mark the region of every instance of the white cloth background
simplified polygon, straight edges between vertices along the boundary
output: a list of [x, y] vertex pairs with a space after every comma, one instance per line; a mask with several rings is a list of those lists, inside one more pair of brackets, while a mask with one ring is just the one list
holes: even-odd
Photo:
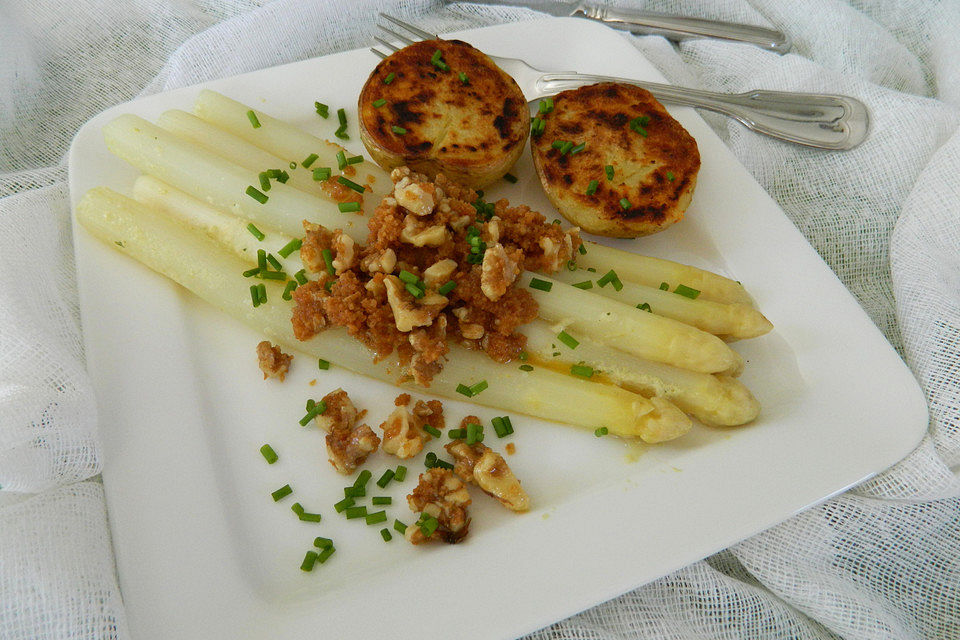
[[[911, 0], [717, 0], [654, 0], [633, 6], [776, 26], [794, 38], [794, 51], [783, 58], [749, 46], [701, 40], [675, 47], [660, 38], [625, 36], [677, 84], [727, 91], [761, 88], [849, 93], [872, 108], [872, 136], [853, 152], [833, 153], [792, 146], [759, 136], [720, 116], [706, 115], [711, 124], [827, 261], [910, 365], [924, 389], [932, 412], [928, 436], [913, 454], [883, 475], [707, 560], [535, 634], [535, 639], [741, 638], [960, 639], [960, 131], [960, 2]], [[5, 0], [0, 5], [0, 488], [0, 638], [129, 638], [113, 565], [101, 486], [95, 410], [83, 362], [72, 260], [64, 156], [74, 132], [90, 117], [108, 106], [143, 94], [369, 44], [376, 10], [387, 10], [438, 31], [534, 18], [535, 12], [416, 0], [380, 1], [277, 0], [264, 5], [254, 0]]]

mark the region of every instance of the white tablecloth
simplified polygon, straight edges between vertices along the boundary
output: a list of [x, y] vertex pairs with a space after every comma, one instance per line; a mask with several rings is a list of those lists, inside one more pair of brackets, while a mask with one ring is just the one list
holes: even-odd
[[[956, 1], [720, 0], [714, 3], [660, 0], [633, 6], [776, 26], [793, 37], [794, 52], [782, 57], [745, 45], [691, 40], [678, 48], [659, 38], [625, 36], [677, 84], [727, 91], [761, 88], [853, 94], [872, 110], [872, 136], [854, 152], [834, 153], [793, 146], [754, 134], [732, 121], [708, 113], [705, 117], [827, 261], [912, 368], [927, 395], [931, 417], [928, 435], [918, 449], [892, 469], [847, 493], [708, 559], [533, 635], [537, 638], [863, 638], [960, 638], [960, 233], [960, 5]], [[241, 0], [6, 0], [0, 4], [0, 634], [4, 638], [129, 638], [115, 573], [99, 474], [96, 414], [79, 339], [64, 156], [74, 132], [99, 110], [140, 95], [369, 44], [376, 10], [388, 10], [438, 32], [539, 17], [532, 11], [412, 0], [374, 1], [279, 0], [266, 4]]]

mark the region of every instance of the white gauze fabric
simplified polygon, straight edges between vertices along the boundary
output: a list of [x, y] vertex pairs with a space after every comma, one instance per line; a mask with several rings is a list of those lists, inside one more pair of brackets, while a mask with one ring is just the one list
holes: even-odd
[[[532, 635], [536, 640], [650, 638], [796, 639], [960, 638], [960, 254], [960, 2], [721, 0], [710, 5], [692, 0], [659, 0], [615, 4], [774, 26], [791, 35], [795, 50], [783, 57], [744, 45], [692, 40], [677, 47], [660, 38], [625, 36], [676, 84], [721, 91], [762, 88], [851, 94], [871, 107], [872, 135], [860, 148], [842, 154], [774, 142], [716, 114], [702, 114], [841, 278], [916, 374], [930, 403], [930, 433], [911, 456], [876, 478], [735, 547]], [[64, 153], [74, 132], [96, 112], [131, 97], [369, 44], [376, 11], [388, 11], [436, 32], [542, 17], [528, 10], [418, 0], [338, 2], [279, 0], [266, 4], [220, 0], [108, 2], [104, 0], [10, 0], [0, 5], [0, 488], [0, 565], [0, 638], [127, 638], [97, 476], [100, 468], [95, 406], [83, 366], [66, 197]], [[36, 493], [29, 497], [11, 497], [10, 491]]]

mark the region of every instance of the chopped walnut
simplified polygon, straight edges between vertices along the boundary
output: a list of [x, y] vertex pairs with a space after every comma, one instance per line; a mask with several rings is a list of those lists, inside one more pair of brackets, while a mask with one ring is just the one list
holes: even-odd
[[502, 456], [480, 443], [468, 445], [463, 441], [458, 440], [445, 445], [446, 450], [455, 458], [455, 473], [466, 482], [475, 482], [486, 493], [494, 497], [509, 509], [516, 511], [527, 511], [530, 505], [528, 496]]
[[326, 265], [321, 253], [325, 249], [332, 249], [334, 234], [321, 225], [314, 224], [304, 220], [303, 224], [305, 235], [300, 248], [300, 257], [305, 268], [312, 273], [326, 273]]
[[411, 458], [422, 451], [424, 444], [432, 438], [424, 429], [424, 425], [430, 425], [437, 429], [442, 429], [444, 425], [443, 411], [441, 402], [434, 400], [428, 402], [418, 401], [411, 412], [408, 407], [411, 397], [407, 394], [402, 394], [395, 399], [396, 408], [379, 428], [383, 431], [383, 451], [403, 459]]
[[349, 269], [353, 268], [357, 265], [359, 252], [357, 250], [353, 238], [338, 230], [335, 233], [333, 240], [333, 249], [334, 257], [332, 261], [332, 265], [338, 275]]
[[579, 228], [573, 228], [564, 233], [562, 237], [562, 241], [558, 242], [548, 236], [544, 236], [540, 238], [538, 244], [543, 251], [544, 257], [543, 267], [545, 271], [553, 273], [557, 271], [572, 259], [574, 250], [573, 245], [576, 238], [578, 247], [580, 243]]
[[495, 301], [504, 295], [519, 273], [518, 263], [509, 256], [501, 244], [497, 243], [488, 246], [483, 258], [481, 276], [481, 290], [488, 299]]
[[[394, 186], [394, 197], [399, 205], [417, 216], [424, 216], [429, 215], [433, 212], [436, 205], [434, 185], [427, 183], [419, 183], [414, 181], [409, 177], [403, 177]], [[441, 192], [438, 197], [443, 197]]]
[[371, 274], [379, 272], [389, 274], [393, 272], [397, 262], [397, 258], [393, 249], [387, 248], [383, 252], [371, 254], [363, 258], [360, 265], [363, 270]]
[[281, 382], [284, 381], [286, 373], [288, 372], [290, 363], [294, 359], [292, 355], [284, 354], [279, 347], [273, 345], [268, 341], [262, 341], [257, 345], [256, 350], [259, 367], [263, 373], [264, 381], [269, 377], [278, 378]]
[[[430, 325], [440, 312], [442, 308], [442, 304], [423, 305], [417, 304], [415, 298], [407, 292], [402, 282], [396, 277], [391, 275], [384, 278], [388, 302], [393, 312], [396, 328], [402, 332], [408, 332], [417, 327]], [[443, 298], [444, 304], [447, 298]]]
[[414, 215], [408, 215], [404, 221], [404, 226], [400, 234], [400, 241], [419, 247], [439, 247], [448, 242], [450, 238], [450, 234], [445, 225], [439, 224], [422, 224]]
[[457, 262], [451, 259], [444, 259], [438, 261], [423, 271], [423, 281], [428, 287], [435, 288], [447, 283], [457, 267]]
[[326, 442], [329, 461], [341, 474], [350, 474], [363, 464], [368, 456], [378, 448], [380, 440], [367, 424], [355, 425], [365, 412], [358, 412], [346, 392], [341, 389], [336, 389], [321, 400], [326, 406], [325, 411], [314, 419], [319, 427], [327, 431]]
[[439, 526], [428, 538], [418, 526], [408, 526], [404, 537], [413, 544], [422, 544], [434, 539], [439, 539], [448, 543], [457, 543], [467, 535], [470, 519], [467, 513], [467, 507], [471, 502], [470, 496], [463, 482], [447, 469], [433, 468], [419, 475], [419, 485], [407, 497], [411, 510], [429, 515], [437, 520]]
[[492, 216], [485, 224], [485, 228], [486, 234], [484, 240], [488, 243], [497, 243], [500, 239], [500, 225], [501, 219], [497, 216]]

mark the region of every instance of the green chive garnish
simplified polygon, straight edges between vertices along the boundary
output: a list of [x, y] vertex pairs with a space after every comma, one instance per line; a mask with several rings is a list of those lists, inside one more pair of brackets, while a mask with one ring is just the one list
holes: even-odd
[[298, 514], [299, 521], [310, 522], [321, 522], [322, 518], [321, 514], [317, 513], [303, 512]]
[[402, 535], [406, 532], [407, 525], [397, 519], [395, 519], [393, 526], [394, 529]]
[[636, 306], [637, 309], [645, 311], [650, 312], [652, 313], [652, 309], [650, 305], [648, 303], [644, 302]]
[[649, 122], [649, 116], [642, 116], [632, 119], [629, 123], [630, 129], [640, 134], [645, 137], [647, 137], [648, 133], [643, 127], [645, 125]]
[[389, 530], [390, 529], [384, 528], [380, 530], [380, 532], [381, 536], [385, 542], [388, 542], [392, 540], [392, 535]]
[[325, 119], [329, 118], [329, 109], [328, 105], [315, 101], [315, 109], [318, 115], [319, 115]]
[[353, 507], [349, 507], [343, 511], [347, 519], [354, 519], [368, 516], [367, 515], [367, 510], [366, 506], [357, 506]]
[[347, 127], [347, 118], [346, 113], [344, 108], [339, 108], [337, 112], [338, 121], [341, 127]]
[[606, 165], [604, 168], [605, 174], [608, 180], [612, 182], [614, 175], [614, 167], [611, 165]]
[[398, 126], [394, 125], [392, 126], [391, 127], [391, 131], [396, 134], [399, 135], [404, 135], [408, 132], [405, 128]]
[[305, 572], [311, 572], [313, 569], [318, 558], [319, 557], [317, 553], [311, 550], [306, 552], [305, 556], [301, 565], [301, 570]]
[[594, 434], [596, 437], [600, 437], [608, 434], [609, 432], [608, 428], [606, 427], [600, 427], [600, 428], [595, 429]]
[[366, 496], [366, 491], [365, 487], [350, 486], [343, 489], [344, 497], [347, 498], [351, 498], [362, 497]]
[[579, 345], [579, 341], [578, 341], [564, 331], [562, 331], [557, 335], [557, 339], [571, 349], [575, 349]]
[[488, 388], [488, 384], [486, 380], [482, 380], [475, 384], [470, 387], [471, 396], [475, 396], [483, 391]]
[[518, 357], [521, 361], [525, 361], [529, 359], [529, 354], [525, 351], [521, 351], [518, 356]]
[[410, 272], [405, 270], [401, 270], [398, 275], [399, 278], [402, 282], [410, 284], [418, 284], [420, 280], [417, 276]]
[[447, 282], [443, 285], [437, 290], [440, 295], [446, 295], [452, 291], [457, 286], [456, 282], [451, 280]]
[[395, 78], [395, 73], [391, 72], [384, 78], [383, 83], [386, 84], [390, 84]]
[[336, 551], [335, 547], [331, 545], [322, 551], [318, 557], [316, 561], [323, 565]]
[[321, 370], [329, 370], [330, 366], [330, 362], [326, 360], [322, 359], [318, 359], [318, 368]]
[[267, 262], [277, 271], [282, 271], [282, 265], [272, 254], [268, 253], [266, 257]]
[[572, 284], [571, 286], [581, 289], [587, 290], [593, 288], [593, 283], [590, 279], [582, 282]]
[[269, 444], [265, 444], [260, 448], [260, 452], [267, 462], [269, 464], [274, 464], [278, 459], [277, 454]]
[[586, 190], [586, 195], [594, 195], [598, 188], [599, 183], [598, 180], [591, 180]]
[[659, 284], [659, 289], [664, 291], [668, 291], [669, 290], [669, 286], [667, 282], [661, 282], [660, 286]]
[[[295, 161], [291, 161], [288, 165], [289, 169], [294, 170], [297, 168], [297, 164]], [[283, 182], [285, 182], [285, 180], [280, 180]]]
[[620, 205], [622, 209], [626, 210], [630, 208], [630, 203], [628, 199], [624, 198], [623, 197], [620, 201]]
[[387, 520], [385, 509], [377, 512], [371, 513], [366, 515], [366, 524], [369, 525], [377, 524], [383, 522]]
[[430, 425], [424, 425], [423, 427], [424, 431], [431, 435], [432, 437], [436, 438], [440, 438], [442, 434], [439, 430], [434, 427]]
[[387, 100], [383, 98], [379, 98], [381, 99], [376, 100], [372, 103], [372, 107], [379, 108], [383, 106], [387, 103]]
[[668, 181], [674, 181], [675, 177], [674, 173], [669, 171], [666, 174]]
[[551, 291], [552, 287], [552, 282], [547, 281], [532, 277], [528, 287], [538, 290], [542, 291], [547, 292]]
[[339, 183], [359, 193], [364, 193], [365, 189], [364, 187], [348, 179], [343, 176], [340, 176], [336, 179]]
[[483, 441], [483, 428], [481, 424], [469, 423], [466, 427], [466, 439], [465, 441], [467, 445], [471, 445]]
[[342, 171], [347, 165], [346, 156], [344, 150], [340, 150], [336, 155], [337, 162], [338, 166], [338, 169]]
[[680, 295], [691, 299], [695, 299], [699, 296], [700, 292], [699, 290], [686, 286], [680, 283], [673, 292]]
[[289, 242], [277, 252], [282, 258], [288, 258], [293, 252], [299, 250], [302, 245], [302, 241], [295, 238]]
[[300, 503], [299, 502], [295, 502], [292, 506], [291, 504], [291, 510], [299, 516], [300, 515], [304, 513], [304, 509]]
[[321, 253], [324, 263], [325, 263], [327, 272], [331, 275], [335, 275], [336, 271], [333, 265], [332, 253], [330, 249], [323, 249]]
[[341, 513], [346, 509], [354, 506], [355, 502], [352, 497], [345, 497], [344, 499], [336, 503], [335, 503], [334, 507], [337, 513]]
[[318, 403], [315, 403], [312, 407], [308, 409], [306, 414], [300, 419], [299, 423], [301, 426], [305, 426], [317, 416], [323, 414], [327, 409], [325, 402], [322, 401]]
[[594, 369], [587, 365], [583, 365], [577, 364], [571, 366], [571, 374], [586, 378], [592, 377], [594, 373]]
[[268, 201], [268, 196], [263, 193], [251, 185], [246, 188], [246, 194], [259, 202], [259, 203], [264, 204]]
[[372, 472], [364, 468], [360, 473], [355, 481], [354, 486], [365, 486], [372, 477]]
[[284, 272], [280, 271], [272, 272], [266, 271], [268, 272], [261, 272], [259, 276], [263, 279], [274, 280], [286, 280], [287, 276]]
[[247, 110], [247, 116], [253, 128], [260, 128], [261, 124], [256, 114], [253, 110]]
[[352, 213], [361, 211], [361, 204], [358, 202], [342, 202], [338, 204], [338, 210], [343, 213]]
[[504, 178], [507, 182], [512, 183], [514, 184], [518, 182], [518, 178], [510, 173], [505, 173]]
[[333, 546], [333, 542], [331, 539], [323, 537], [316, 537], [313, 544], [317, 548], [321, 549], [325, 549]]
[[259, 181], [262, 191], [269, 191], [271, 187], [268, 174], [265, 172], [260, 172], [258, 175]]
[[491, 421], [494, 428], [496, 434], [498, 438], [502, 438], [508, 435], [504, 422], [502, 417], [494, 417]]
[[461, 428], [456, 429], [452, 429], [448, 431], [448, 437], [453, 440], [454, 439], [464, 439], [466, 436], [466, 430]]
[[266, 255], [266, 251], [262, 249], [258, 249], [257, 254], [258, 266], [261, 271], [265, 271], [267, 268]]
[[449, 66], [442, 60], [442, 54], [439, 49], [434, 52], [431, 58], [431, 62], [434, 66], [442, 71], [446, 71], [449, 70]]
[[399, 465], [396, 470], [394, 477], [394, 481], [400, 482], [404, 481], [407, 472], [407, 468], [403, 465]]
[[383, 505], [388, 505], [392, 504], [392, 498], [388, 496], [376, 496], [372, 498], [371, 503], [378, 506]]
[[313, 170], [312, 176], [314, 181], [322, 181], [326, 180], [330, 178], [332, 174], [332, 169], [329, 167], [318, 167]]
[[280, 500], [285, 497], [291, 494], [293, 490], [288, 483], [282, 487], [278, 489], [271, 493], [272, 498], [275, 502]]
[[597, 280], [597, 284], [602, 288], [608, 284], [612, 284], [614, 289], [618, 291], [622, 290], [623, 285], [615, 271], [612, 269]]
[[509, 416], [503, 416], [502, 418], [507, 435], [514, 434], [514, 429], [512, 425], [512, 422]]
[[261, 283], [261, 284], [257, 285], [258, 297], [260, 304], [265, 304], [267, 301], [267, 295], [265, 285]]
[[253, 305], [255, 308], [260, 305], [258, 287], [257, 285], [250, 285], [250, 292]]
[[305, 168], [309, 168], [319, 157], [316, 153], [312, 153], [300, 163]]
[[468, 397], [472, 397], [472, 393], [469, 387], [461, 383], [456, 386], [456, 392], [457, 392]]
[[294, 274], [294, 277], [300, 285], [306, 284], [308, 280], [305, 274], [305, 269], [301, 269], [301, 270]]
[[423, 298], [425, 294], [424, 290], [413, 284], [407, 283], [405, 286], [406, 290], [417, 299]]
[[519, 369], [526, 372], [533, 371], [534, 367], [528, 364], [524, 364], [519, 366]]
[[552, 98], [548, 97], [540, 101], [538, 109], [540, 114], [546, 114], [550, 112], [554, 109], [554, 103]]
[[385, 488], [390, 481], [395, 477], [395, 473], [392, 469], [387, 469], [377, 481], [376, 484], [381, 488]]
[[262, 233], [253, 223], [249, 223], [246, 228], [254, 237], [261, 241], [265, 238], [265, 234]]
[[533, 117], [531, 124], [531, 135], [537, 136], [541, 134], [544, 126], [545, 128], [545, 123], [542, 119], [538, 117]]
[[580, 152], [584, 150], [586, 146], [586, 145], [585, 141], [575, 146], [569, 150], [569, 155], [573, 155]]
[[288, 301], [292, 300], [292, 292], [299, 286], [295, 280], [289, 280], [286, 285], [283, 293], [282, 294], [282, 299]]
[[361, 154], [356, 156], [348, 157], [346, 160], [347, 165], [358, 164], [364, 162], [364, 158]]

